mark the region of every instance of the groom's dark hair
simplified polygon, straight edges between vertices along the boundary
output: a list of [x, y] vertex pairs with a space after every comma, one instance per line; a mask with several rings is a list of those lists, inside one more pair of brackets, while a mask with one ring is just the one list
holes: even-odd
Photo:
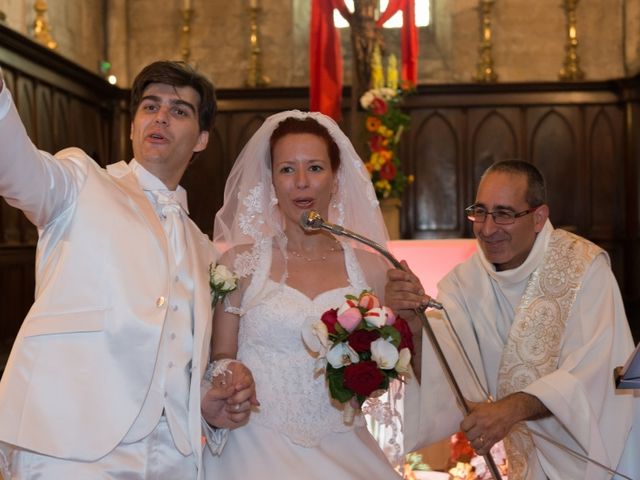
[[197, 110], [200, 131], [210, 132], [217, 109], [215, 89], [212, 83], [203, 75], [184, 62], [174, 61], [158, 61], [148, 65], [138, 74], [133, 83], [131, 92], [130, 113], [133, 120], [141, 102], [144, 91], [152, 83], [164, 84], [176, 87], [192, 87], [199, 95], [200, 99]]

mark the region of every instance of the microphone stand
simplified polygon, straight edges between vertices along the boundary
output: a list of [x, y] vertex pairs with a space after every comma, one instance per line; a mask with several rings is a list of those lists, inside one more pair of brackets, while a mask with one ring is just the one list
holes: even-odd
[[[324, 221], [318, 212], [312, 211], [302, 213], [300, 221], [302, 227], [306, 230], [315, 230], [322, 229], [339, 236], [345, 236], [364, 244], [372, 248], [381, 254], [397, 269], [404, 270], [401, 263], [387, 250], [380, 244], [358, 234], [350, 231], [338, 225], [328, 223]], [[434, 332], [428, 321], [423, 309], [417, 308], [413, 310], [420, 320], [424, 330], [440, 363], [442, 368], [449, 383], [452, 388], [458, 403], [466, 414], [471, 413], [459, 386], [439, 344]], [[495, 480], [503, 480], [491, 454], [487, 453], [483, 457], [491, 474]], [[432, 299], [428, 303], [427, 308], [443, 309], [443, 306], [438, 302]]]

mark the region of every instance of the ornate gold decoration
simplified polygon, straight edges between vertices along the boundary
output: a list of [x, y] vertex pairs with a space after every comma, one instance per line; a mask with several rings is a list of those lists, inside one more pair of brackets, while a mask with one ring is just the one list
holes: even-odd
[[259, 41], [258, 15], [261, 10], [257, 0], [249, 0], [250, 28], [250, 54], [247, 78], [245, 83], [247, 87], [254, 88], [268, 86], [271, 82], [269, 78], [262, 73], [262, 68], [261, 51]]
[[481, 13], [481, 41], [478, 49], [479, 57], [476, 74], [474, 76], [474, 80], [487, 83], [496, 82], [498, 77], [494, 69], [494, 64], [492, 56], [492, 36], [491, 13], [495, 0], [480, 0], [479, 5], [479, 9]]
[[47, 21], [46, 14], [48, 7], [46, 0], [36, 0], [33, 7], [36, 13], [36, 17], [33, 24], [34, 39], [40, 43], [50, 49], [53, 50], [57, 48], [57, 43], [53, 38], [51, 32], [51, 27]]
[[559, 71], [559, 79], [565, 81], [582, 80], [585, 75], [579, 65], [579, 57], [577, 53], [578, 41], [577, 37], [576, 16], [576, 10], [579, 0], [563, 0], [563, 8], [565, 12], [567, 29], [567, 38], [565, 48], [566, 55], [563, 68]]
[[185, 0], [184, 7], [181, 11], [182, 17], [182, 22], [180, 43], [181, 49], [181, 57], [184, 62], [189, 62], [191, 53], [190, 46], [191, 23], [192, 17], [194, 11], [191, 7], [191, 3]]

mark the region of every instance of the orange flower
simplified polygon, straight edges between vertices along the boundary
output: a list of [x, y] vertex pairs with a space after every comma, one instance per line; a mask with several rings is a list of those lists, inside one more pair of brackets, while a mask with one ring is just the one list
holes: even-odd
[[383, 160], [387, 162], [391, 160], [393, 157], [393, 152], [390, 150], [384, 149], [379, 152], [380, 158], [381, 156]]
[[368, 116], [366, 120], [366, 127], [368, 131], [372, 132], [376, 132], [379, 128], [381, 125], [381, 121], [377, 118], [372, 116]]

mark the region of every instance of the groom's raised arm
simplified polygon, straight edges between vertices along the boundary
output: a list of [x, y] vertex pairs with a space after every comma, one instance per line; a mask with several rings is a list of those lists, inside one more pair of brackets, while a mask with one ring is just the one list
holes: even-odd
[[0, 146], [0, 194], [11, 205], [23, 211], [32, 223], [38, 226], [44, 226], [58, 213], [68, 207], [75, 198], [75, 194], [86, 176], [87, 157], [82, 150], [75, 148], [63, 150], [55, 157], [49, 153], [38, 150], [29, 137], [14, 104], [11, 94], [4, 81], [0, 69]]

